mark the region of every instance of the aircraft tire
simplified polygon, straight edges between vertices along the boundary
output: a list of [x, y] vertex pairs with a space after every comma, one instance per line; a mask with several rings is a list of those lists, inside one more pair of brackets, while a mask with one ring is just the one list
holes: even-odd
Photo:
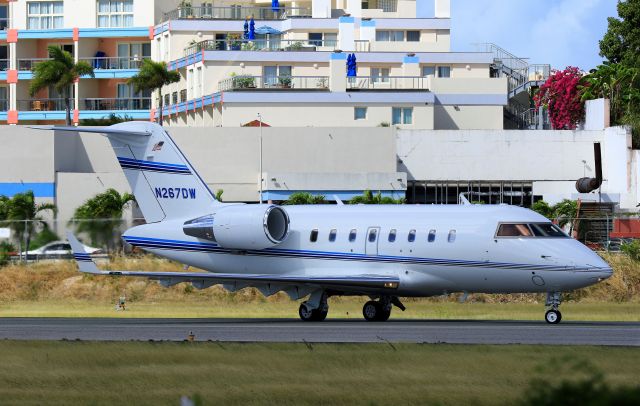
[[299, 317], [304, 321], [324, 321], [329, 311], [322, 311], [318, 309], [314, 309], [310, 310], [304, 305], [306, 304], [301, 304], [299, 308]]
[[376, 301], [369, 301], [364, 304], [363, 309], [363, 315], [366, 321], [386, 321], [390, 315], [390, 311], [385, 311], [381, 303]]
[[548, 310], [545, 314], [545, 321], [550, 324], [559, 324], [562, 318], [561, 312], [558, 310], [550, 309], [552, 310]]

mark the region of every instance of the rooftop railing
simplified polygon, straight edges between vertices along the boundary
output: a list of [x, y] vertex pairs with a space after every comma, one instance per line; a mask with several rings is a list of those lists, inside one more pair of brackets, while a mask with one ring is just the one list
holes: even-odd
[[313, 89], [322, 90], [327, 90], [329, 86], [329, 77], [325, 76], [290, 76], [286, 75], [276, 76], [250, 76], [240, 75], [221, 80], [218, 85], [218, 91], [254, 90], [258, 89], [281, 90], [300, 89], [309, 90]]
[[202, 41], [185, 48], [184, 52], [185, 56], [191, 55], [203, 51], [303, 51], [334, 51], [337, 47], [337, 40], [288, 40], [276, 38], [270, 38], [268, 39], [244, 40], [239, 39], [235, 40], [231, 39], [221, 40], [208, 40]]
[[180, 7], [164, 14], [163, 21], [182, 19], [197, 19], [214, 20], [218, 19], [229, 20], [241, 20], [248, 19], [252, 17], [256, 20], [282, 20], [290, 18], [311, 18], [312, 14], [310, 8], [293, 7], [280, 7], [275, 11], [270, 7], [240, 6], [215, 7], [211, 5], [208, 6], [192, 7]]
[[90, 98], [80, 99], [80, 109], [95, 111], [114, 110], [147, 110], [151, 109], [151, 97], [135, 97], [133, 98]]
[[355, 90], [359, 89], [376, 90], [380, 90], [391, 89], [395, 90], [399, 89], [412, 90], [428, 90], [428, 77], [400, 76], [356, 76], [347, 78], [347, 89]]
[[149, 56], [144, 56], [142, 57], [106, 57], [80, 58], [80, 60], [85, 61], [91, 65], [95, 69], [138, 69], [143, 59], [151, 57]]

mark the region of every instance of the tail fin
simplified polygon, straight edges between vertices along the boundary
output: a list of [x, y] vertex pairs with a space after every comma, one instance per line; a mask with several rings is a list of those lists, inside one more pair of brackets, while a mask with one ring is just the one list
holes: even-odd
[[72, 248], [72, 252], [75, 259], [81, 272], [86, 273], [98, 274], [100, 273], [97, 267], [89, 255], [84, 249], [83, 245], [78, 241], [74, 234], [67, 230], [67, 238]]
[[122, 123], [107, 127], [54, 127], [49, 129], [66, 131], [102, 133], [107, 136], [139, 206], [147, 222], [158, 222], [168, 219], [205, 214], [218, 202], [193, 167], [168, 134], [161, 126], [149, 122], [135, 121]]

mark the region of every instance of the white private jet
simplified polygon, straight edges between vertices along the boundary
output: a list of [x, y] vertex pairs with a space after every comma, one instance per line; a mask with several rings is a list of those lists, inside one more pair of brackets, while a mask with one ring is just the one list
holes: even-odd
[[387, 321], [393, 305], [405, 310], [398, 297], [426, 297], [458, 292], [506, 293], [545, 292], [547, 297], [545, 320], [553, 324], [560, 322], [561, 292], [589, 286], [612, 276], [612, 268], [590, 249], [570, 237], [544, 217], [527, 209], [505, 205], [353, 205], [279, 206], [271, 204], [243, 204], [218, 202], [188, 160], [163, 128], [150, 122], [128, 122], [106, 127], [46, 127], [53, 130], [104, 134], [108, 137], [147, 223], [128, 230], [122, 235], [127, 244], [208, 272], [164, 272], [100, 271], [73, 234], [68, 236], [81, 272], [101, 275], [143, 277], [159, 280], [165, 287], [186, 281], [201, 289], [220, 284], [230, 292], [251, 286], [268, 296], [283, 290], [294, 300], [310, 297], [299, 306], [299, 317], [306, 321], [322, 321], [327, 316], [329, 296], [362, 295], [372, 298], [363, 307], [364, 318], [369, 321]]

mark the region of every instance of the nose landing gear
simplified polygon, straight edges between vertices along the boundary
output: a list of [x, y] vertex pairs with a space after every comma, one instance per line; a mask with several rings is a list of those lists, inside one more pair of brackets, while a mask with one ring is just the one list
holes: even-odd
[[545, 321], [550, 324], [558, 324], [562, 319], [562, 315], [559, 310], [559, 306], [561, 302], [561, 292], [548, 292], [546, 299], [546, 306], [552, 307], [545, 314]]
[[315, 291], [308, 300], [302, 303], [299, 308], [299, 316], [304, 321], [322, 321], [326, 319], [329, 309], [327, 300], [329, 295], [322, 291]]

